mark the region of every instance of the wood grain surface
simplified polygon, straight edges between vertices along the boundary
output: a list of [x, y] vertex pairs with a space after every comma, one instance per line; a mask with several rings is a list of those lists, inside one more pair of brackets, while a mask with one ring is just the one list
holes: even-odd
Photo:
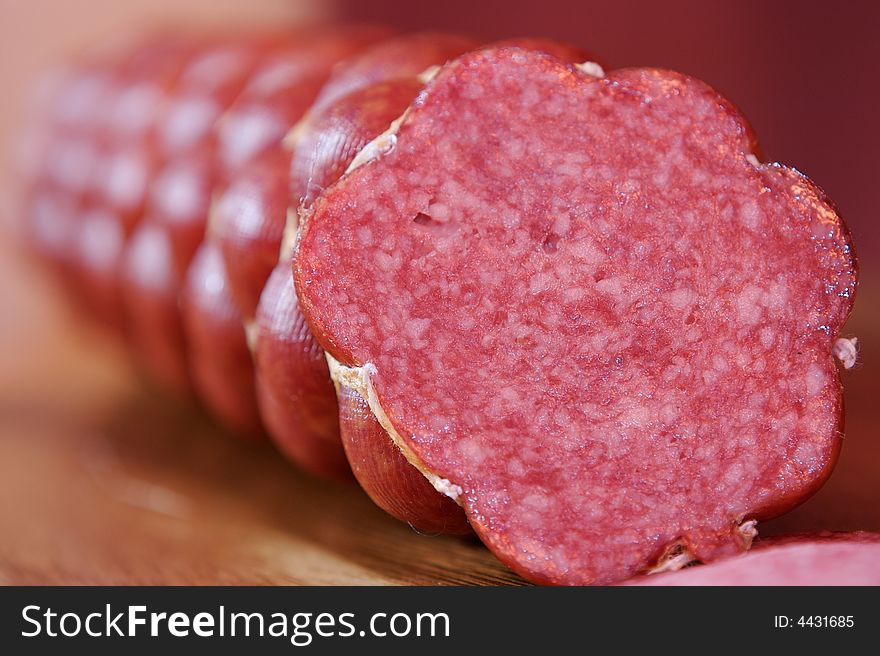
[[[380, 512], [357, 488], [326, 484], [301, 475], [267, 444], [248, 444], [223, 433], [188, 403], [167, 398], [144, 383], [130, 366], [122, 345], [75, 313], [56, 281], [25, 258], [15, 241], [0, 233], [0, 527], [0, 583], [143, 584], [522, 584], [476, 541], [420, 535]], [[867, 363], [847, 374], [848, 432], [842, 458], [830, 483], [806, 504], [785, 517], [761, 526], [762, 534], [827, 528], [880, 530], [880, 442], [877, 438], [876, 383]], [[857, 313], [846, 332], [862, 336], [864, 363], [876, 362], [878, 326], [870, 299], [860, 298], [859, 305], [867, 311]]]

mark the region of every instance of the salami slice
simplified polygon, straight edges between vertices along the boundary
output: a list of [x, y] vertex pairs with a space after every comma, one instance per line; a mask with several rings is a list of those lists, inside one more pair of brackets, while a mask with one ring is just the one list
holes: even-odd
[[581, 584], [620, 581], [680, 551], [704, 562], [745, 550], [754, 534], [753, 521], [785, 511], [813, 492], [830, 472], [840, 446], [841, 390], [831, 349], [850, 310], [857, 278], [849, 233], [816, 185], [790, 168], [757, 162], [751, 130], [729, 102], [703, 83], [679, 74], [655, 69], [624, 69], [605, 77], [592, 67], [577, 68], [548, 55], [509, 46], [465, 55], [439, 72], [392, 133], [371, 149], [379, 154], [322, 195], [302, 227], [294, 270], [300, 305], [320, 345], [347, 369], [341, 377], [358, 389], [406, 457], [441, 491], [462, 505], [478, 535], [501, 560], [535, 582]]
[[689, 567], [680, 571], [641, 577], [628, 581], [628, 585], [655, 586], [757, 586], [773, 585], [796, 586], [829, 586], [880, 585], [880, 534], [856, 532], [852, 533], [827, 533], [757, 541], [749, 553], [709, 564]]

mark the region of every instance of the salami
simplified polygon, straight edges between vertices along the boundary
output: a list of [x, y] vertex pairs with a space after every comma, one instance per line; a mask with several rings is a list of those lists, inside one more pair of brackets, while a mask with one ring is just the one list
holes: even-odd
[[218, 158], [221, 171], [227, 180], [255, 160], [261, 153], [277, 147], [284, 136], [310, 106], [335, 65], [376, 42], [389, 36], [389, 30], [378, 26], [356, 26], [317, 28], [291, 38], [261, 64], [235, 102], [225, 113], [218, 127]]
[[798, 586], [831, 586], [880, 585], [880, 534], [856, 532], [852, 533], [827, 533], [757, 541], [749, 553], [710, 564], [689, 567], [680, 571], [641, 577], [628, 581], [628, 585], [653, 586], [756, 586], [775, 585]]
[[142, 214], [147, 186], [156, 167], [155, 134], [157, 120], [170, 97], [181, 71], [192, 52], [192, 45], [188, 41], [166, 38], [139, 48], [116, 80], [113, 91], [105, 97], [100, 116], [101, 127], [96, 137], [96, 158], [90, 174], [90, 188], [79, 212], [78, 229], [72, 242], [77, 269], [77, 282], [93, 314], [116, 326], [122, 324], [122, 312], [119, 294], [119, 270], [125, 243]]
[[232, 291], [250, 325], [251, 344], [254, 351], [259, 402], [266, 429], [284, 453], [305, 470], [328, 478], [351, 478], [351, 473], [340, 441], [336, 399], [321, 350], [316, 347], [299, 311], [290, 274], [289, 249], [278, 259], [290, 197], [307, 204], [326, 186], [332, 184], [363, 146], [386, 128], [390, 121], [404, 109], [422, 86], [412, 77], [400, 77], [402, 71], [420, 70], [458, 54], [471, 43], [455, 35], [408, 35], [374, 46], [340, 64], [327, 84], [328, 88], [365, 61], [370, 62], [370, 85], [312, 108], [294, 130], [290, 188], [266, 167], [273, 167], [273, 155], [230, 187], [218, 203], [212, 230], [223, 246]]
[[[292, 158], [289, 187], [281, 187], [281, 172], [275, 169], [286, 155], [267, 153], [260, 172], [247, 172], [236, 181], [219, 202], [217, 215], [212, 222], [212, 231], [221, 242], [229, 273], [232, 291], [243, 315], [252, 320], [263, 287], [277, 261], [288, 207], [309, 204], [323, 187], [335, 181], [361, 147], [387, 127], [391, 119], [382, 102], [372, 101], [373, 105], [356, 106], [353, 99], [335, 106], [344, 96], [375, 84], [403, 78], [412, 79], [429, 66], [447, 61], [474, 46], [471, 41], [455, 35], [425, 33], [388, 39], [340, 62], [319, 94], [319, 99], [291, 133]], [[393, 107], [402, 110], [412, 97]], [[388, 100], [383, 103], [390, 106], [394, 101]]]
[[[384, 129], [420, 91], [423, 83], [418, 78], [400, 78], [394, 81], [376, 83], [310, 111], [309, 117], [294, 130], [296, 146], [291, 167], [291, 195], [301, 201], [300, 211], [306, 211], [322, 191], [339, 177], [365, 143]], [[394, 447], [382, 426], [358, 404], [343, 382], [336, 381], [339, 400], [339, 436], [358, 482], [378, 505], [397, 518], [426, 533], [448, 532], [460, 534], [471, 532], [460, 508], [435, 490]], [[305, 384], [288, 374], [297, 353], [279, 349], [300, 338], [290, 328], [300, 324], [289, 317], [300, 317], [289, 274], [289, 257], [283, 253], [270, 285], [262, 294], [254, 341], [258, 365], [258, 386], [271, 411], [264, 412], [269, 432], [294, 461], [309, 469], [314, 468], [299, 459], [303, 451], [311, 456], [326, 449], [338, 455], [335, 435], [321, 435], [302, 429], [312, 425], [299, 419], [302, 414], [313, 415], [327, 406], [314, 404], [300, 408], [270, 400], [298, 397], [297, 385]], [[534, 39], [526, 41], [529, 47], [548, 49], [575, 59], [586, 54], [570, 46]], [[375, 53], [399, 53], [399, 48], [382, 44], [364, 56], [375, 64]], [[401, 37], [397, 42], [408, 42], [419, 53], [424, 52], [424, 38]], [[331, 391], [324, 366], [319, 367], [320, 377], [329, 398]], [[384, 69], [387, 76], [393, 68], [390, 61]], [[283, 321], [273, 318], [281, 310]], [[339, 74], [346, 76], [347, 70], [343, 65]], [[247, 259], [242, 252], [235, 260]], [[280, 411], [288, 408], [287, 418]]]
[[[205, 159], [215, 167], [207, 173], [209, 189], [198, 196], [207, 203], [231, 185], [239, 189], [241, 180], [272, 173], [259, 164], [264, 161], [277, 162], [282, 177], [288, 168], [286, 159], [272, 159], [272, 155], [279, 150], [281, 138], [311, 103], [338, 59], [358, 50], [387, 33], [384, 29], [368, 27], [350, 27], [315, 31], [290, 41], [269, 54], [250, 77], [243, 90], [218, 124], [216, 148]], [[226, 267], [217, 242], [216, 220], [205, 235], [206, 206], [200, 206], [185, 223], [192, 229], [172, 231], [171, 244], [184, 251], [176, 256], [177, 261], [189, 262], [192, 248], [200, 248], [200, 258], [192, 263], [187, 279], [186, 292], [181, 299], [190, 368], [198, 395], [214, 414], [237, 432], [263, 436], [254, 388], [254, 372], [240, 314], [231, 294]], [[169, 179], [179, 183], [179, 174]]]
[[339, 379], [358, 390], [402, 452], [437, 489], [461, 504], [478, 535], [504, 563], [536, 582], [582, 584], [614, 582], [662, 566], [675, 555], [706, 562], [749, 548], [756, 520], [783, 512], [810, 495], [830, 472], [840, 446], [841, 390], [831, 348], [851, 308], [857, 274], [848, 231], [816, 185], [791, 168], [757, 161], [751, 129], [733, 106], [710, 87], [685, 75], [654, 69], [624, 69], [605, 76], [598, 68], [569, 66], [552, 56], [504, 46], [468, 54], [445, 67], [419, 96], [396, 129], [367, 150], [375, 155], [322, 195], [302, 224], [294, 272], [300, 305], [318, 342], [339, 365]]
[[340, 442], [336, 400], [323, 352], [315, 341], [299, 309], [291, 280], [289, 265], [280, 265], [271, 274], [262, 296], [256, 319], [257, 328], [253, 336], [257, 392], [261, 416], [267, 431], [283, 454], [302, 469], [318, 477], [339, 480], [351, 480], [351, 472]]
[[102, 103], [107, 94], [111, 92], [117, 71], [123, 66], [123, 61], [102, 59], [84, 64], [65, 72], [55, 84], [49, 101], [52, 107], [47, 112], [46, 137], [34, 163], [28, 202], [28, 232], [34, 248], [61, 271], [65, 283], [70, 283], [71, 274], [75, 271], [75, 250], [70, 247], [77, 237], [77, 220], [84, 195], [89, 187], [89, 174], [94, 166]]
[[223, 259], [215, 243], [208, 239], [199, 248], [187, 273], [181, 299], [184, 333], [193, 384], [200, 398], [210, 411], [224, 426], [245, 437], [260, 437], [264, 435], [255, 399], [254, 378], [250, 352], [247, 347], [241, 317], [228, 291]]

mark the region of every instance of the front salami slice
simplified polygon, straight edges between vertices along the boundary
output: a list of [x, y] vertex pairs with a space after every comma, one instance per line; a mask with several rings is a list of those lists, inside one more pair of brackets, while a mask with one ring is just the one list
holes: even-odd
[[609, 583], [676, 562], [712, 560], [748, 549], [756, 521], [786, 511], [814, 492], [830, 472], [840, 447], [841, 389], [832, 348], [852, 305], [858, 274], [847, 230], [819, 188], [793, 169], [757, 161], [752, 133], [734, 106], [707, 85], [680, 74], [654, 69], [625, 69], [604, 76], [595, 66], [574, 67], [545, 54], [507, 46], [468, 54], [445, 67], [427, 86], [373, 159], [351, 171], [319, 198], [301, 226], [294, 271], [299, 303], [319, 344], [346, 369], [341, 378], [358, 389], [406, 457], [440, 490], [462, 505], [475, 532], [502, 561], [534, 582], [570, 584]]
[[774, 585], [797, 586], [827, 586], [880, 585], [880, 534], [856, 532], [796, 536], [759, 541], [749, 553], [710, 564], [689, 567], [681, 571], [635, 578], [627, 582], [628, 585], [651, 586], [759, 586]]

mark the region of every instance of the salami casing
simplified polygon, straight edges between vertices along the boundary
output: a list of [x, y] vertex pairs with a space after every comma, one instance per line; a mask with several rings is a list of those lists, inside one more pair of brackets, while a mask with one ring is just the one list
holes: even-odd
[[[278, 175], [285, 176], [288, 161], [271, 158], [279, 150], [282, 137], [307, 108], [339, 59], [359, 50], [387, 33], [385, 29], [353, 26], [346, 28], [318, 29], [290, 40], [268, 54], [249, 78], [243, 90], [217, 124], [216, 149], [210, 154], [214, 168], [210, 172], [210, 190], [201, 197], [208, 201], [224, 194], [231, 184], [237, 191], [243, 182], [256, 181], [262, 186], [263, 176], [276, 173], [265, 166], [266, 162], [279, 165]], [[185, 249], [184, 257], [189, 257], [189, 249], [194, 243], [199, 249], [199, 259], [191, 263], [185, 293], [181, 299], [189, 364], [197, 394], [214, 414], [239, 433], [262, 435], [254, 386], [254, 369], [246, 341], [242, 317], [233, 296], [218, 237], [222, 232], [213, 209], [207, 232], [204, 224], [209, 211], [201, 206], [195, 220], [186, 222], [195, 230], [172, 235], [172, 243]], [[218, 205], [228, 210], [228, 202], [222, 200]], [[240, 202], [235, 209], [249, 210]]]
[[[219, 228], [232, 290], [245, 317], [256, 315], [249, 331], [256, 364], [257, 386], [262, 415], [269, 434], [287, 456], [307, 471], [330, 478], [351, 478], [351, 472], [340, 440], [337, 402], [321, 349], [316, 345], [299, 311], [290, 271], [290, 248], [281, 249], [287, 209], [293, 203], [291, 230], [295, 229], [296, 203], [308, 206], [322, 189], [336, 181], [363, 145], [381, 133], [415, 96], [423, 84], [406, 73], [455, 57], [472, 42], [453, 35], [408, 35], [383, 42], [340, 64], [324, 88], [333, 88], [340, 77], [347, 79], [352, 70], [370, 69], [370, 76], [358, 77], [366, 86], [357, 89], [349, 80], [349, 93], [315, 105], [293, 130], [289, 186], [281, 184], [276, 174], [251, 175], [218, 202]], [[273, 270], [265, 266], [270, 262], [278, 263]]]

